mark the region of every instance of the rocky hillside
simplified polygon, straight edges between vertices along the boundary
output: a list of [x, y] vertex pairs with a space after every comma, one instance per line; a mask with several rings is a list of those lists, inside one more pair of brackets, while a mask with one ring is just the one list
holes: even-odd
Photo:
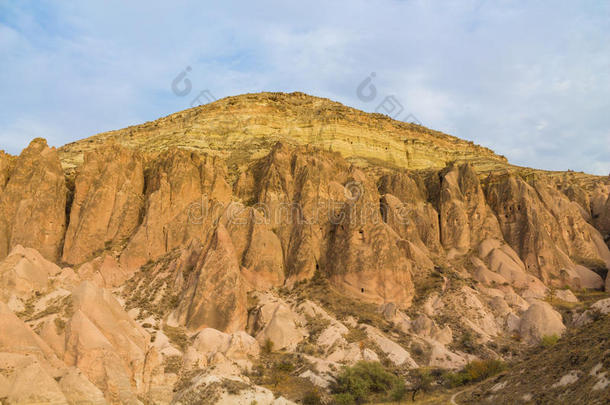
[[525, 360], [516, 363], [506, 372], [482, 384], [472, 391], [458, 397], [461, 403], [479, 404], [484, 403], [494, 404], [499, 403], [571, 403], [606, 404], [610, 402], [610, 377], [607, 372], [610, 361], [610, 321], [607, 314], [610, 313], [610, 298], [599, 302], [577, 318], [577, 326], [557, 342], [530, 349]]
[[[610, 179], [571, 172], [548, 172], [512, 166], [490, 150], [444, 134], [301, 94], [264, 93], [233, 97], [134, 127], [102, 134], [54, 150], [38, 138], [16, 158], [0, 152], [0, 331], [0, 402], [13, 403], [291, 403], [313, 398], [331, 402], [340, 370], [359, 361], [379, 362], [410, 386], [413, 369], [459, 370], [474, 359], [517, 360], [524, 350], [581, 322], [582, 313], [594, 303], [582, 300], [609, 289]], [[608, 371], [607, 361], [596, 372]], [[569, 305], [580, 309], [566, 314]]]
[[396, 121], [380, 114], [367, 114], [328, 99], [314, 97], [301, 93], [258, 93], [225, 98], [210, 104], [179, 112], [152, 122], [98, 135], [67, 145], [60, 149], [60, 155], [65, 167], [76, 166], [83, 162], [84, 153], [94, 149], [111, 139], [122, 145], [149, 152], [157, 152], [177, 147], [220, 156], [226, 161], [228, 166], [239, 165], [267, 155], [275, 143], [280, 141], [290, 145], [308, 145], [323, 150], [339, 152], [345, 157], [362, 165], [366, 164], [415, 169], [444, 167], [449, 161], [468, 161], [478, 167], [489, 168], [506, 165], [506, 159], [481, 146], [420, 126]]

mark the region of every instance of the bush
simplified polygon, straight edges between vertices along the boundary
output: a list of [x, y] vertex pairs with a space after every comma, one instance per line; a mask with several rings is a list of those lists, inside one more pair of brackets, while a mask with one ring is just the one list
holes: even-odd
[[397, 383], [393, 388], [390, 393], [390, 399], [393, 401], [400, 401], [405, 397], [407, 390], [404, 381], [401, 379], [397, 379]]
[[356, 404], [356, 402], [354, 398], [351, 394], [347, 393], [342, 393], [334, 395], [334, 404], [339, 405], [352, 405]]
[[501, 372], [506, 369], [505, 363], [500, 360], [494, 359], [487, 360], [475, 360], [467, 364], [464, 370], [468, 376], [468, 379], [473, 382], [476, 382], [484, 380]]
[[322, 399], [320, 395], [317, 391], [308, 391], [304, 396], [302, 400], [303, 405], [322, 405], [323, 403]]
[[395, 400], [402, 399], [405, 391], [404, 382], [394, 375], [386, 371], [380, 363], [376, 362], [367, 362], [361, 361], [350, 367], [344, 367], [337, 377], [335, 382], [332, 387], [332, 391], [335, 395], [335, 402], [339, 404], [359, 404], [367, 402], [370, 396], [374, 394], [385, 396], [390, 396]]
[[559, 336], [555, 334], [551, 335], [546, 335], [542, 337], [541, 341], [541, 345], [546, 348], [551, 347], [555, 345], [559, 339]]
[[273, 352], [273, 347], [274, 345], [273, 340], [272, 342], [270, 338], [266, 339], [263, 345], [262, 350], [265, 354], [269, 354]]
[[476, 351], [477, 347], [476, 338], [470, 330], [466, 330], [462, 335], [459, 340], [459, 344], [462, 349], [466, 352], [469, 353], [473, 353]]
[[277, 362], [273, 365], [275, 369], [282, 372], [289, 373], [293, 371], [295, 367], [290, 361], [284, 360], [285, 361]]
[[183, 352], [185, 352], [187, 347], [189, 343], [189, 339], [183, 328], [177, 327], [172, 327], [168, 325], [163, 326], [163, 331], [168, 338], [171, 343], [178, 348]]
[[420, 391], [429, 392], [431, 388], [434, 379], [428, 370], [420, 368], [412, 371], [411, 375], [414, 380], [412, 387], [412, 401], [415, 401], [416, 394]]
[[454, 373], [447, 373], [444, 377], [446, 384], [450, 387], [455, 387], [465, 385], [470, 383], [482, 381], [499, 373], [505, 370], [506, 366], [503, 361], [495, 359], [490, 359], [486, 360], [475, 360], [467, 364], [461, 371]]

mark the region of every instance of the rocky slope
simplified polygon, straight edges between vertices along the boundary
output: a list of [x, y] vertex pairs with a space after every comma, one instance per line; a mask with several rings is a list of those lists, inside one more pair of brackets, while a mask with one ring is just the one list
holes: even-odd
[[610, 401], [610, 380], [607, 369], [610, 358], [610, 322], [607, 315], [610, 311], [610, 299], [597, 302], [585, 316], [580, 316], [580, 325], [555, 344], [531, 349], [526, 360], [516, 363], [506, 372], [479, 386], [474, 390], [458, 397], [460, 403], [480, 404], [485, 403], [574, 403], [605, 404]]
[[[401, 376], [418, 367], [459, 369], [475, 358], [516, 358], [523, 348], [580, 323], [583, 315], [558, 311], [569, 304], [586, 310], [590, 303], [581, 301], [589, 292], [609, 290], [610, 179], [571, 172], [548, 172], [512, 166], [492, 151], [435, 131], [347, 108], [337, 103], [300, 94], [264, 93], [232, 97], [139, 126], [91, 137], [56, 150], [37, 138], [16, 158], [0, 152], [0, 362], [0, 402], [17, 403], [277, 403], [300, 401], [309, 391], [326, 395], [340, 367], [360, 361], [379, 361]], [[609, 368], [604, 361], [598, 374]], [[35, 378], [41, 385], [26, 384]]]
[[312, 97], [302, 93], [258, 93], [226, 98], [210, 104], [183, 111], [152, 122], [98, 135], [64, 146], [60, 151], [65, 168], [81, 164], [85, 152], [96, 148], [110, 139], [126, 146], [152, 152], [178, 147], [221, 156], [229, 166], [265, 156], [277, 141], [293, 145], [309, 145], [320, 149], [340, 152], [343, 156], [363, 164], [384, 165], [403, 168], [442, 168], [450, 161], [468, 161], [480, 167], [492, 167], [506, 164], [506, 159], [481, 146], [417, 125], [398, 122], [380, 114], [367, 114], [326, 99]]

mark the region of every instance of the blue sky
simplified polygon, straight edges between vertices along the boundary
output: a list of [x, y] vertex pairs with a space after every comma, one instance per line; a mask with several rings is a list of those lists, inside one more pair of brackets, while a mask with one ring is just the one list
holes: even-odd
[[[51, 145], [58, 146], [96, 133], [149, 121], [189, 107], [194, 96], [207, 89], [217, 98], [244, 93], [264, 91], [299, 91], [330, 98], [366, 111], [376, 111], [385, 97], [392, 96], [404, 107], [400, 119], [411, 113], [424, 125], [488, 146], [517, 164], [556, 170], [580, 170], [604, 175], [610, 173], [610, 1], [487, 1], [483, 0], [435, 1], [346, 0], [297, 2], [285, 1], [162, 2], [146, 1], [65, 1], [0, 1], [0, 148], [16, 154], [36, 136], [46, 137]], [[177, 96], [172, 90], [172, 81], [189, 65], [192, 90], [187, 96]], [[372, 73], [377, 96], [369, 102], [357, 95], [358, 85]]]

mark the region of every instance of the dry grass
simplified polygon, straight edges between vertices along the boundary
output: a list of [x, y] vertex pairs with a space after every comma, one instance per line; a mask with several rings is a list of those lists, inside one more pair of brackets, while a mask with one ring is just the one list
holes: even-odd
[[272, 352], [270, 353], [262, 352], [260, 357], [254, 365], [252, 371], [248, 376], [253, 383], [269, 389], [277, 396], [283, 396], [288, 399], [299, 403], [306, 395], [317, 390], [316, 387], [308, 380], [297, 376], [307, 370], [313, 370], [313, 365], [306, 361], [302, 355], [292, 353]]
[[[589, 373], [597, 365], [601, 365], [601, 372], [610, 372], [610, 316], [602, 316], [595, 321], [579, 329], [570, 329], [552, 345], [540, 345], [530, 348], [521, 360], [511, 364], [506, 372], [483, 383], [473, 391], [460, 396], [460, 403], [474, 404], [483, 402], [483, 399], [493, 395], [495, 403], [513, 403], [515, 399], [527, 394], [532, 396], [531, 403], [564, 403], [568, 404], [587, 403], [607, 403], [610, 398], [610, 390], [593, 390], [593, 386], [600, 380]], [[570, 371], [579, 371], [579, 377], [577, 383], [560, 386], [552, 386]], [[505, 384], [504, 388], [492, 392], [490, 388], [499, 383]]]

